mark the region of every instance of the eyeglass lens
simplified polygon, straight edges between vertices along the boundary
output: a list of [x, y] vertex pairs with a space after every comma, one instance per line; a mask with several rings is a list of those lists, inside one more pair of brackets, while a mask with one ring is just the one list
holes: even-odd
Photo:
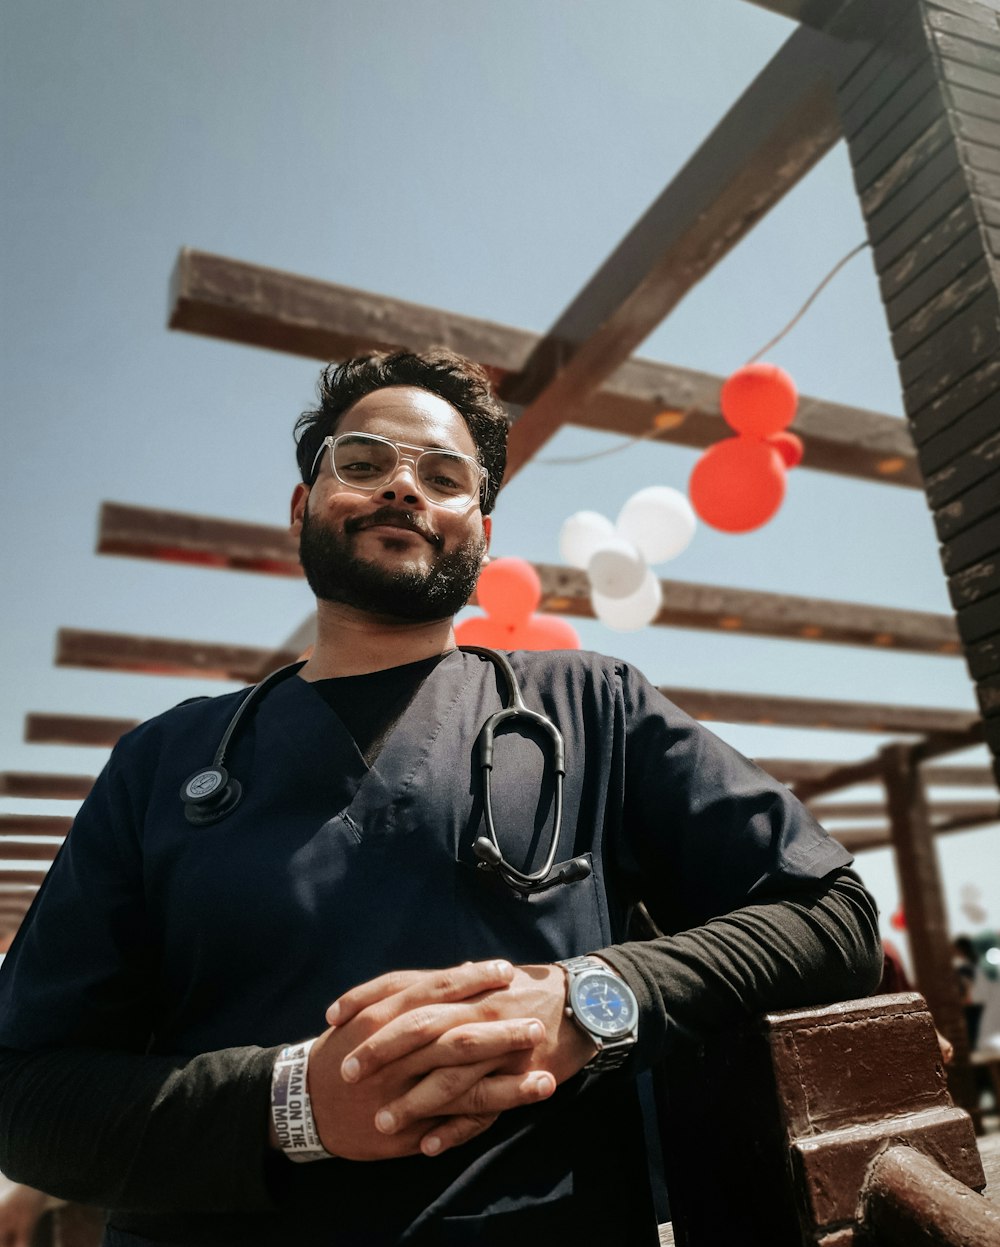
[[[456, 505], [471, 499], [479, 490], [481, 474], [478, 464], [469, 457], [453, 452], [429, 449], [402, 456], [415, 463], [417, 482], [427, 498], [434, 502]], [[395, 472], [401, 456], [395, 444], [389, 441], [363, 435], [346, 435], [335, 439], [332, 447], [334, 473], [344, 483], [366, 489], [377, 489], [391, 479]]]

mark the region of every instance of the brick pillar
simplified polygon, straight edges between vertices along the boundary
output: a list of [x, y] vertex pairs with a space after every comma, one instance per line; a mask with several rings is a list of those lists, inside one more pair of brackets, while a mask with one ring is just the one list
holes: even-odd
[[975, 682], [996, 773], [1000, 781], [1000, 149], [1000, 0], [911, 0], [890, 30], [873, 40], [868, 53], [838, 89], [839, 106], [903, 387], [905, 410], [916, 447], [970, 674]]

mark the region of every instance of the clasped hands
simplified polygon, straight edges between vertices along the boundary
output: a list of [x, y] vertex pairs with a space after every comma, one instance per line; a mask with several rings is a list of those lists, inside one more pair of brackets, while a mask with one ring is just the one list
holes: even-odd
[[393, 972], [350, 989], [327, 1009], [328, 1029], [316, 1039], [309, 1057], [308, 1084], [314, 1119], [323, 1145], [332, 1155], [354, 1160], [378, 1160], [417, 1154], [437, 1155], [482, 1133], [507, 1109], [542, 1101], [593, 1057], [596, 1046], [565, 1016], [566, 978], [559, 965], [513, 966], [507, 961], [488, 961], [441, 970]]

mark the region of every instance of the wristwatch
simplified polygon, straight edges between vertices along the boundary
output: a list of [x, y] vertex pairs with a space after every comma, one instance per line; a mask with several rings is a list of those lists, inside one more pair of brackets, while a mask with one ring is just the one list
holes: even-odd
[[638, 1003], [632, 990], [620, 975], [596, 957], [588, 955], [557, 961], [567, 972], [567, 996], [566, 1013], [597, 1046], [598, 1050], [585, 1068], [601, 1071], [616, 1068], [623, 1063], [637, 1039], [638, 1021]]

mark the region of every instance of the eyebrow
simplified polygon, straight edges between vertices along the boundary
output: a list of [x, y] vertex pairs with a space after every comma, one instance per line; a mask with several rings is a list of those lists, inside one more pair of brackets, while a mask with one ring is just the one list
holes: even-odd
[[452, 447], [436, 444], [421, 445], [396, 441], [383, 435], [355, 431], [336, 435], [348, 442], [371, 438], [374, 438], [408, 448], [422, 451], [427, 450], [433, 450], [455, 455], [474, 460], [478, 462], [478, 457]]

